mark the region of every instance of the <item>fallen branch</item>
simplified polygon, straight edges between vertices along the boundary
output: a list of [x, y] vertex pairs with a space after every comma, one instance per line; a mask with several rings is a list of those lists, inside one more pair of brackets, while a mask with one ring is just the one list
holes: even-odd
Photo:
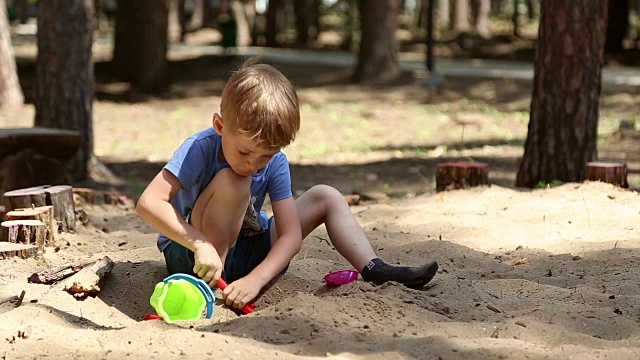
[[28, 281], [30, 283], [34, 283], [51, 285], [67, 278], [77, 273], [84, 268], [95, 263], [96, 262], [91, 262], [83, 264], [77, 265], [70, 264], [51, 269], [46, 269], [36, 272], [29, 276]]
[[26, 292], [27, 291], [23, 290], [22, 291], [16, 303], [15, 307], [17, 307], [21, 306], [25, 296]]
[[95, 296], [101, 290], [100, 283], [105, 276], [110, 273], [114, 266], [114, 262], [109, 257], [105, 256], [90, 266], [84, 268], [64, 281], [64, 289], [78, 299], [83, 299], [89, 296]]

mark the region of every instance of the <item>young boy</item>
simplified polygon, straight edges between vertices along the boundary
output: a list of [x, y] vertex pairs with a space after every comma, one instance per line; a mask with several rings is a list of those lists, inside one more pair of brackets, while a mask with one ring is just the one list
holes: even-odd
[[[321, 224], [325, 224], [331, 241], [338, 252], [358, 270], [365, 281], [381, 284], [387, 281], [396, 281], [410, 287], [422, 287], [435, 276], [438, 266], [434, 261], [420, 267], [392, 267], [378, 258], [342, 195], [334, 188], [324, 185], [315, 186], [293, 201], [288, 160], [280, 150], [293, 141], [301, 125], [297, 95], [291, 83], [273, 67], [250, 60], [231, 76], [223, 91], [219, 114], [213, 114], [213, 126], [191, 136], [178, 148], [169, 162], [145, 189], [137, 204], [137, 214], [161, 233], [158, 238], [158, 249], [163, 252], [169, 273], [181, 272], [199, 276], [213, 288], [221, 275], [229, 284], [223, 293], [226, 304], [238, 309], [255, 299], [261, 289], [286, 270], [290, 261], [300, 249], [304, 238]], [[270, 198], [274, 216], [270, 220], [261, 209], [267, 193]]]

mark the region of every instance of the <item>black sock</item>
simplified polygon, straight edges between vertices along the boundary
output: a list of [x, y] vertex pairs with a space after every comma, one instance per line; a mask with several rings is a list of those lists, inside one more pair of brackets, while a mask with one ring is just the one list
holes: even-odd
[[380, 285], [388, 281], [395, 281], [411, 288], [420, 288], [427, 284], [436, 274], [439, 265], [434, 261], [428, 263], [422, 266], [415, 267], [397, 266], [389, 265], [379, 258], [375, 258], [368, 263], [361, 272], [361, 276], [365, 281]]

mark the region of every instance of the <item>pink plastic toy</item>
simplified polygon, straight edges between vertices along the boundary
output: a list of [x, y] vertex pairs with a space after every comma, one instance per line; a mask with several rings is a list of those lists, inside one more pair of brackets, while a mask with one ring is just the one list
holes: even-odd
[[342, 270], [338, 271], [332, 272], [324, 276], [324, 279], [327, 285], [331, 287], [335, 287], [347, 284], [357, 280], [358, 276], [358, 272], [355, 270]]

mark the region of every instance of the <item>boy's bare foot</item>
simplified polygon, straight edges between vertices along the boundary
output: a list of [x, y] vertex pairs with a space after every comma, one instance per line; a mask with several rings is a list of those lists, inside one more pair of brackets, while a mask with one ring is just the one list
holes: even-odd
[[408, 287], [417, 289], [422, 287], [432, 280], [438, 269], [438, 264], [434, 261], [428, 263], [422, 266], [415, 267], [397, 266], [393, 266], [386, 263], [379, 258], [375, 258], [369, 262], [361, 272], [361, 275], [364, 280], [375, 284], [380, 285], [388, 281], [395, 281]]

